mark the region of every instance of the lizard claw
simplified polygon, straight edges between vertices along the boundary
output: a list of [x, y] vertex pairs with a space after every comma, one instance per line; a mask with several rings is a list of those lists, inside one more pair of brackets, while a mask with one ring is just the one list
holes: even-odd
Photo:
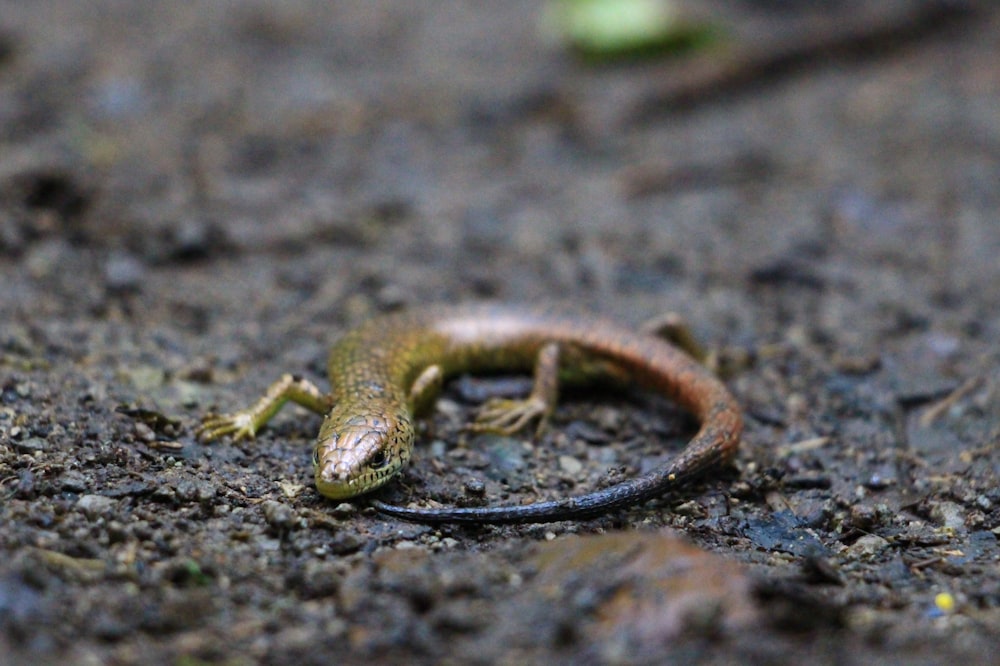
[[195, 435], [200, 441], [209, 442], [226, 435], [232, 435], [234, 442], [243, 439], [252, 439], [255, 435], [255, 427], [252, 416], [245, 412], [238, 412], [224, 415], [212, 414], [207, 415], [195, 431]]
[[521, 430], [534, 419], [539, 419], [538, 429], [539, 433], [543, 430], [548, 418], [550, 409], [544, 400], [534, 397], [529, 397], [522, 400], [504, 399], [496, 398], [488, 401], [482, 405], [474, 423], [470, 424], [469, 429], [475, 432], [488, 432], [506, 435], [511, 435]]

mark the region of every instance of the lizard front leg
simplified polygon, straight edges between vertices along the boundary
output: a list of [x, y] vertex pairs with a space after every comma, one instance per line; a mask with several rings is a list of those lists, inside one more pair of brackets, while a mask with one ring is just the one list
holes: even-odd
[[282, 378], [270, 386], [264, 396], [248, 408], [228, 414], [207, 414], [194, 433], [201, 441], [211, 441], [226, 435], [232, 435], [234, 440], [251, 439], [287, 402], [291, 401], [319, 414], [326, 414], [331, 406], [330, 397], [306, 379], [285, 373]]

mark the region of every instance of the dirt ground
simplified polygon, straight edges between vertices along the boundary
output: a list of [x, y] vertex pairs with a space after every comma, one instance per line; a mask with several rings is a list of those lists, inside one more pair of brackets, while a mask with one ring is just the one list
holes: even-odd
[[[539, 36], [540, 2], [133, 2], [129, 0], [0, 1], [0, 652], [10, 664], [158, 664], [547, 663], [993, 663], [1000, 646], [1000, 100], [1000, 12], [992, 2], [809, 2], [701, 2], [723, 37], [709, 49], [644, 61], [591, 62]], [[634, 324], [677, 311], [723, 362], [726, 381], [746, 409], [747, 430], [736, 463], [675, 495], [591, 521], [510, 527], [431, 527], [389, 520], [364, 505], [323, 500], [311, 485], [310, 446], [320, 419], [289, 408], [255, 442], [200, 444], [191, 435], [203, 413], [244, 407], [285, 371], [324, 381], [324, 350], [346, 328], [380, 311], [477, 300], [570, 304]], [[583, 492], [654, 466], [693, 433], [691, 420], [657, 397], [594, 391], [569, 394], [542, 438], [470, 437], [463, 429], [482, 394], [508, 389], [508, 382], [475, 378], [450, 384], [420, 439], [414, 463], [380, 495], [398, 502], [522, 502]]]

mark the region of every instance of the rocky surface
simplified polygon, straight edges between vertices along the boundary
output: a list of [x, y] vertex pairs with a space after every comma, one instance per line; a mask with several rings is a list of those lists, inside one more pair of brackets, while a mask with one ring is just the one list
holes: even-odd
[[[0, 647], [13, 663], [449, 663], [645, 663], [665, 661], [817, 663], [987, 663], [999, 647], [1000, 375], [1000, 15], [990, 2], [845, 2], [818, 12], [805, 3], [712, 3], [726, 39], [712, 49], [654, 61], [587, 63], [538, 37], [538, 3], [96, 2], [1, 3], [0, 38]], [[679, 494], [588, 522], [518, 527], [434, 528], [381, 518], [363, 504], [324, 502], [311, 487], [309, 447], [319, 419], [290, 408], [253, 443], [200, 445], [191, 432], [206, 410], [242, 407], [285, 371], [323, 381], [324, 349], [345, 328], [379, 311], [481, 299], [570, 303], [637, 324], [668, 311], [680, 312], [726, 368], [727, 381], [746, 408], [748, 431], [736, 464]], [[640, 471], [681, 445], [693, 428], [680, 412], [654, 397], [596, 391], [569, 394], [542, 439], [470, 437], [464, 432], [478, 394], [506, 387], [454, 382], [429, 420], [413, 465], [385, 493], [396, 500], [519, 502], [580, 492]]]

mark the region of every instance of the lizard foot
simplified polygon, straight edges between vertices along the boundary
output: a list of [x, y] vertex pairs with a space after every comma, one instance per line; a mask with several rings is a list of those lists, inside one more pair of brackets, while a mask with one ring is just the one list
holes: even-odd
[[469, 426], [470, 430], [477, 432], [488, 432], [506, 435], [511, 435], [521, 430], [534, 419], [539, 419], [538, 432], [542, 431], [547, 421], [550, 411], [548, 404], [542, 398], [531, 397], [521, 400], [495, 398], [488, 401], [481, 407], [474, 423]]
[[195, 431], [196, 438], [203, 442], [212, 441], [226, 435], [232, 435], [233, 440], [250, 439], [254, 438], [256, 430], [253, 416], [247, 412], [238, 412], [231, 414], [207, 414]]

